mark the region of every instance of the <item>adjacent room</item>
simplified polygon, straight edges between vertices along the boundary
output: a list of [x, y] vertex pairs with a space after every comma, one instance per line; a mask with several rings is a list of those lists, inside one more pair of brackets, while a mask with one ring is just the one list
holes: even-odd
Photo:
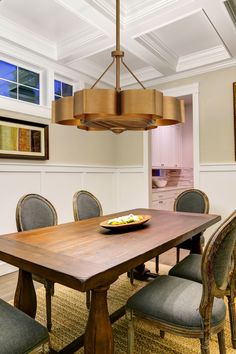
[[236, 290], [236, 0], [40, 0], [0, 0], [0, 221], [0, 354], [46, 353], [125, 354], [197, 354], [236, 353], [236, 313], [234, 301]]

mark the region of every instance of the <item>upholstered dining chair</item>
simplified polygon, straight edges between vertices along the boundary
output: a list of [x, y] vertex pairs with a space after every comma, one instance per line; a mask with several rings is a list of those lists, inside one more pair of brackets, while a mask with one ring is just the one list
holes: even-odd
[[73, 197], [73, 202], [74, 220], [77, 221], [91, 218], [101, 216], [103, 213], [102, 207], [99, 201], [93, 194], [89, 192], [84, 190], [79, 190], [81, 191], [76, 192]]
[[[202, 274], [201, 269], [202, 259], [202, 255], [198, 254], [190, 254], [169, 270], [169, 275], [178, 277], [191, 280], [202, 284]], [[236, 317], [235, 306], [236, 288], [235, 279], [232, 279], [232, 282], [228, 284], [226, 291], [226, 295], [228, 302], [228, 307], [230, 323], [231, 335], [231, 339], [233, 348], [236, 349]], [[236, 258], [233, 259], [236, 265]]]
[[[102, 216], [103, 212], [102, 207], [99, 201], [93, 194], [89, 192], [84, 190], [80, 190], [75, 193], [73, 197], [73, 204], [74, 220], [76, 221]], [[90, 307], [90, 291], [86, 291], [86, 305], [89, 310]]]
[[[180, 194], [175, 200], [173, 210], [176, 211], [181, 212], [204, 213], [209, 213], [209, 200], [206, 194], [202, 191], [198, 189], [188, 189]], [[176, 258], [178, 263], [180, 259], [180, 249], [184, 249], [188, 250], [192, 253], [202, 254], [204, 243], [204, 238], [203, 233], [200, 233], [187, 240], [176, 246]], [[156, 258], [156, 271], [158, 274], [159, 266], [159, 255]]]
[[228, 284], [232, 284], [231, 291], [233, 296], [235, 284], [236, 268], [236, 264], [233, 260], [236, 254], [236, 211], [234, 211], [218, 229], [213, 234], [206, 246], [202, 257], [201, 268], [202, 284], [186, 279], [168, 275], [160, 276], [134, 294], [128, 301], [126, 307], [126, 312], [128, 320], [128, 354], [134, 354], [134, 327], [133, 318], [136, 317], [151, 321], [161, 332], [165, 331], [186, 337], [200, 338], [201, 348], [201, 354], [210, 354], [209, 343], [211, 334], [217, 333], [220, 354], [226, 354], [224, 339], [224, 328], [226, 309], [223, 299], [227, 291]]
[[[209, 213], [209, 200], [206, 194], [202, 191], [198, 189], [190, 189], [181, 193], [176, 199], [174, 205], [174, 211], [184, 212], [199, 213]], [[177, 264], [180, 259], [180, 249], [186, 249], [192, 252], [202, 254], [202, 250], [204, 245], [204, 237], [202, 233], [192, 237], [192, 238], [183, 242], [176, 247], [177, 251]]]
[[48, 332], [46, 328], [24, 313], [1, 299], [0, 300], [0, 326], [1, 330], [0, 341], [0, 354], [13, 354], [28, 353], [34, 350], [38, 352], [42, 353], [39, 347], [43, 347], [49, 340]]
[[[24, 231], [56, 225], [57, 223], [57, 215], [56, 211], [54, 207], [47, 199], [42, 196], [38, 194], [27, 194], [21, 198], [18, 202], [16, 209], [16, 223], [18, 232]], [[46, 292], [46, 303], [47, 325], [48, 330], [50, 331], [52, 326], [51, 317], [51, 297], [54, 293], [54, 283], [35, 274], [33, 274], [33, 279], [43, 284], [45, 288]]]

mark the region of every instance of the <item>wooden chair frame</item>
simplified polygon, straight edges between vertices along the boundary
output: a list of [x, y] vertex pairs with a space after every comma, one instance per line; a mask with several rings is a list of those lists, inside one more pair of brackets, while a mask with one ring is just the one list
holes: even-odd
[[[42, 196], [37, 194], [31, 193], [32, 194], [27, 194], [20, 198], [20, 199], [17, 204], [16, 211], [16, 221], [17, 231], [19, 232], [26, 231], [23, 226], [22, 223], [21, 215], [22, 211], [22, 205], [27, 199], [31, 199], [32, 198], [37, 199], [45, 203], [51, 210], [53, 214], [54, 221], [54, 225], [57, 225], [58, 221], [57, 213], [53, 205], [46, 198]], [[50, 332], [51, 330], [52, 325], [51, 314], [51, 298], [54, 294], [54, 283], [51, 281], [47, 279], [42, 278], [35, 274], [32, 274], [34, 280], [43, 284], [45, 288], [46, 294], [46, 307], [47, 323], [47, 327]]]
[[[128, 320], [128, 354], [134, 354], [134, 334], [133, 317], [136, 316], [148, 321], [149, 322], [155, 322], [155, 325], [160, 329], [162, 338], [164, 332], [168, 332], [186, 337], [199, 338], [201, 345], [201, 354], [210, 354], [209, 343], [211, 334], [217, 333], [219, 345], [220, 354], [225, 354], [224, 331], [224, 321], [215, 327], [211, 326], [211, 317], [214, 297], [221, 298], [230, 293], [232, 300], [235, 295], [236, 277], [236, 262], [232, 261], [231, 266], [222, 283], [219, 288], [216, 283], [213, 272], [215, 257], [223, 241], [230, 231], [236, 228], [236, 211], [234, 211], [216, 231], [210, 239], [204, 251], [202, 262], [202, 285], [203, 287], [202, 296], [199, 309], [203, 322], [203, 330], [181, 328], [177, 326], [166, 324], [149, 318], [142, 314], [138, 313], [136, 314], [134, 310], [127, 309], [126, 315]], [[231, 259], [236, 259], [236, 243], [235, 241]], [[233, 313], [235, 313], [235, 306], [233, 301], [232, 301]], [[230, 289], [228, 288], [228, 284], [230, 284]]]

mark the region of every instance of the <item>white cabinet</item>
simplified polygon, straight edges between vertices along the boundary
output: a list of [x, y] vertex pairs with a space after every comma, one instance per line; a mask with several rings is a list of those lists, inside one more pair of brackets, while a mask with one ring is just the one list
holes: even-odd
[[152, 208], [160, 210], [173, 210], [175, 200], [179, 194], [183, 192], [187, 188], [179, 188], [177, 189], [165, 190], [157, 189], [152, 192]]
[[182, 127], [180, 123], [176, 125], [168, 126], [162, 126], [157, 128], [152, 131], [152, 167], [159, 168], [163, 167], [168, 168], [176, 168], [182, 166]]

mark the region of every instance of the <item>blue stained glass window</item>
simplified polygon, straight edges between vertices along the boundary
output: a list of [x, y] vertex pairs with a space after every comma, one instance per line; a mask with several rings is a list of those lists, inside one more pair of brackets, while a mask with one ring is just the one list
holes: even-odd
[[54, 80], [54, 91], [55, 95], [57, 95], [62, 96], [61, 87], [61, 82], [57, 80]]
[[19, 67], [19, 83], [25, 85], [35, 88], [39, 89], [39, 74]]
[[15, 82], [17, 81], [17, 66], [14, 65], [1, 60], [0, 61], [0, 78], [1, 78]]
[[25, 101], [37, 104], [39, 104], [39, 91], [35, 89], [28, 87], [19, 85], [19, 99]]
[[62, 95], [63, 97], [68, 96], [72, 96], [72, 90], [73, 92], [72, 87], [72, 86], [68, 84], [62, 82]]
[[3, 80], [0, 79], [0, 95], [3, 96], [12, 98], [16, 99], [17, 97], [17, 85], [18, 84]]

